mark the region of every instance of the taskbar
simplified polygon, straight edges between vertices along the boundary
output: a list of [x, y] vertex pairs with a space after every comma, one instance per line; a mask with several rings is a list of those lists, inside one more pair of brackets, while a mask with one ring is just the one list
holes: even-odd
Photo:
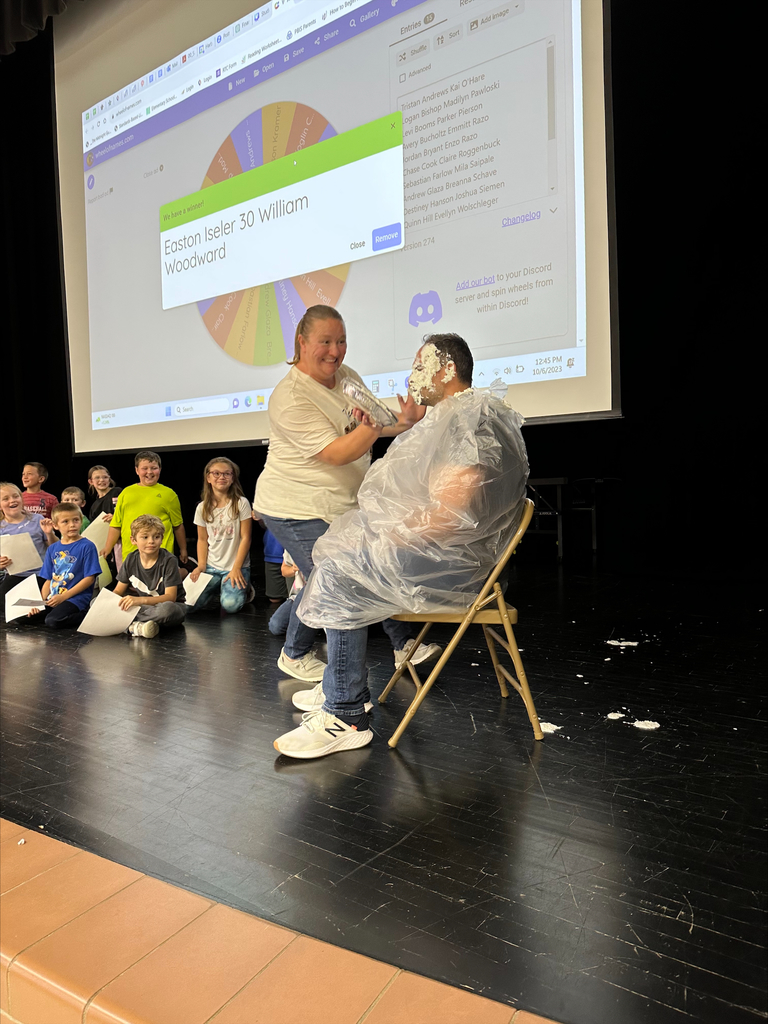
[[[267, 411], [273, 388], [209, 396], [92, 412], [92, 430], [99, 430], [151, 423], [160, 423], [217, 416], [242, 414]], [[509, 386], [540, 381], [586, 376], [586, 348], [581, 346], [558, 350], [540, 352], [513, 357], [477, 360], [474, 365], [474, 387], [489, 387], [497, 379]], [[379, 398], [390, 398], [399, 395], [406, 396], [410, 369], [361, 375], [366, 386]]]

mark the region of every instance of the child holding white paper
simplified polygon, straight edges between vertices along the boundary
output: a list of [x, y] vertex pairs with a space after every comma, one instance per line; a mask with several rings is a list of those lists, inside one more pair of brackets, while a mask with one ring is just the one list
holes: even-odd
[[72, 503], [58, 503], [51, 511], [53, 526], [60, 532], [61, 540], [55, 542], [48, 548], [40, 575], [45, 579], [40, 593], [46, 606], [44, 610], [33, 608], [29, 613], [28, 618], [41, 617], [36, 621], [44, 621], [46, 626], [56, 629], [67, 628], [76, 629], [82, 622], [88, 610], [93, 593], [94, 584], [101, 571], [96, 546], [88, 539], [80, 536], [82, 514], [79, 507]]
[[198, 531], [197, 554], [198, 566], [189, 576], [195, 582], [203, 571], [213, 576], [193, 607], [198, 610], [218, 604], [225, 613], [236, 613], [255, 596], [250, 580], [251, 506], [243, 494], [239, 479], [239, 467], [228, 458], [218, 457], [209, 461], [204, 470], [202, 498], [195, 511], [194, 521]]
[[[15, 536], [25, 533], [29, 535], [39, 555], [42, 564], [49, 546], [57, 540], [52, 520], [26, 510], [20, 489], [14, 484], [7, 482], [0, 482], [0, 536]], [[13, 559], [6, 556], [0, 551], [0, 608], [4, 608], [4, 595], [30, 575], [39, 574], [40, 570], [32, 569], [17, 573], [13, 570]], [[43, 586], [44, 580], [39, 576], [39, 584]], [[3, 543], [0, 539], [0, 550]]]
[[135, 549], [128, 554], [120, 569], [114, 594], [121, 598], [120, 606], [125, 612], [138, 604], [138, 615], [128, 628], [128, 632], [135, 636], [150, 638], [157, 636], [160, 626], [182, 625], [186, 616], [185, 598], [178, 562], [175, 556], [162, 546], [165, 527], [159, 517], [145, 513], [131, 522], [131, 542]]
[[94, 498], [89, 511], [90, 519], [94, 520], [104, 512], [111, 518], [114, 512], [118, 497], [123, 489], [117, 486], [104, 465], [96, 465], [91, 467], [88, 473], [88, 490]]
[[[90, 521], [95, 521], [100, 515], [106, 514], [106, 521], [111, 523], [117, 502], [122, 488], [116, 485], [109, 472], [105, 466], [98, 464], [90, 468], [88, 474], [88, 488], [90, 495], [95, 496], [89, 511]], [[115, 579], [122, 564], [122, 544], [119, 539], [106, 559], [107, 564], [113, 577]]]

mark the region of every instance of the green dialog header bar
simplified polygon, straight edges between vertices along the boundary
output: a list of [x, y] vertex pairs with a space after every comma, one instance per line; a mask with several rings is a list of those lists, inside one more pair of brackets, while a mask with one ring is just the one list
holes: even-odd
[[403, 143], [402, 114], [398, 111], [326, 140], [253, 169], [160, 207], [160, 231], [165, 231], [227, 209], [236, 205], [398, 146]]

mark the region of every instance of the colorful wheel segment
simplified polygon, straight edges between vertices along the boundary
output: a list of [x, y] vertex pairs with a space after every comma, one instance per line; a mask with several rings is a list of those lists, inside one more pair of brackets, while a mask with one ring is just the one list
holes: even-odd
[[[198, 303], [199, 312], [211, 337], [227, 354], [245, 364], [264, 366], [278, 364], [293, 356], [295, 328], [308, 306], [320, 303], [335, 306], [340, 298], [348, 273], [349, 263], [212, 298]], [[202, 186], [204, 188], [334, 136], [337, 132], [318, 112], [303, 104], [292, 102], [278, 102], [259, 109], [240, 122], [219, 148], [206, 173]]]

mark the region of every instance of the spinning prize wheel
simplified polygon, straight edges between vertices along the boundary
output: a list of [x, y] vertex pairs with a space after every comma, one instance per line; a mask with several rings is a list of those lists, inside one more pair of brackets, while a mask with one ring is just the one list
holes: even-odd
[[[340, 298], [349, 269], [348, 263], [198, 302], [198, 309], [212, 338], [227, 354], [245, 364], [264, 366], [278, 364], [293, 356], [295, 326], [309, 306], [319, 303], [335, 306]], [[335, 129], [318, 113], [310, 107], [294, 102], [279, 102], [259, 109], [240, 122], [221, 145], [210, 165], [202, 184], [204, 188], [336, 135]]]

